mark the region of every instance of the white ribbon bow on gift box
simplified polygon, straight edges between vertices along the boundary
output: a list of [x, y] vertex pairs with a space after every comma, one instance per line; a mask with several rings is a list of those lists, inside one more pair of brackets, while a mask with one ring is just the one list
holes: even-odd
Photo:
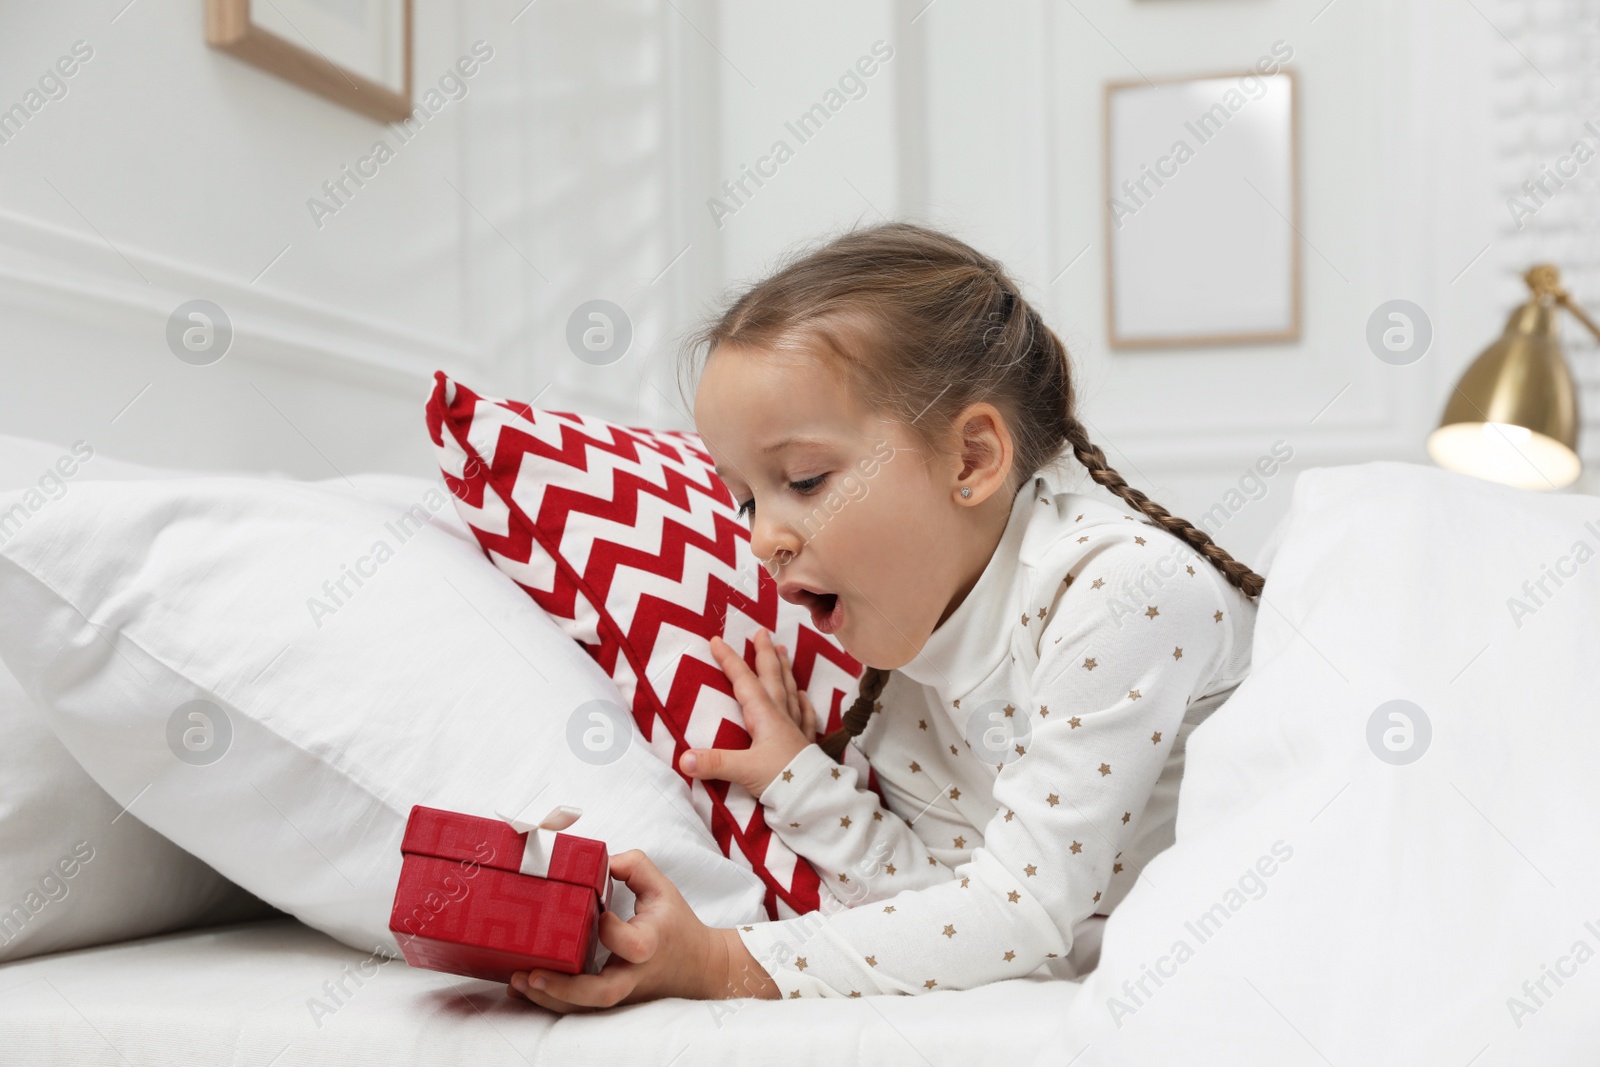
[[524, 874], [548, 878], [549, 868], [555, 845], [557, 833], [571, 826], [583, 814], [580, 808], [569, 806], [558, 806], [537, 824], [496, 811], [497, 816], [517, 831], [527, 833], [526, 845], [519, 869]]

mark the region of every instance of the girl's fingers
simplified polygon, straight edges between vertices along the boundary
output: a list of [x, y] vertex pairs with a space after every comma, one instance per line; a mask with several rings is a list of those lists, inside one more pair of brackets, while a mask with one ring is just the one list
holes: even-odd
[[802, 723], [803, 715], [798, 698], [797, 686], [792, 671], [786, 648], [778, 646], [778, 658], [782, 673], [782, 679], [785, 691], [785, 707], [791, 719], [798, 727]]
[[519, 996], [538, 1006], [557, 1013], [565, 1014], [578, 1010], [574, 1005], [558, 1000], [542, 990], [538, 990], [529, 985], [530, 975], [524, 972], [516, 972], [508, 984], [508, 995]]
[[785, 709], [787, 704], [781, 664], [769, 632], [764, 629], [758, 631], [755, 639], [756, 655], [756, 672], [770, 701], [775, 708]]
[[737, 653], [725, 641], [713, 636], [711, 647], [714, 656], [733, 686], [735, 697], [740, 704], [745, 716], [747, 730], [754, 736], [764, 725], [761, 716], [776, 714], [777, 709], [762, 682]]
[[613, 956], [631, 963], [640, 964], [653, 957], [659, 945], [659, 938], [653, 927], [639, 923], [624, 921], [612, 912], [606, 911], [601, 915], [599, 937], [601, 944], [611, 952]]
[[548, 1010], [561, 1014], [567, 1014], [579, 1010], [572, 1005], [558, 1001], [539, 990], [535, 990], [530, 987], [526, 987], [519, 993], [533, 1003]]
[[[582, 974], [570, 975], [544, 970], [529, 971], [520, 990], [531, 1000], [553, 1010], [563, 1012], [593, 1008], [607, 1008], [620, 1003], [633, 989], [638, 980], [631, 964], [621, 964], [614, 967], [608, 962], [599, 975]], [[533, 983], [543, 978], [544, 989], [536, 988]]]
[[724, 673], [735, 686], [736, 692], [742, 678], [754, 680], [760, 688], [760, 681], [756, 674], [738, 653], [721, 636], [713, 636], [710, 640], [710, 646], [713, 656]]
[[712, 779], [745, 784], [748, 780], [749, 764], [749, 749], [691, 749], [680, 758], [679, 766], [684, 773], [695, 779]]
[[622, 879], [636, 897], [636, 913], [642, 910], [657, 896], [676, 894], [676, 888], [670, 880], [641, 849], [631, 849], [610, 857], [609, 871], [613, 877]]
[[801, 692], [799, 696], [803, 717], [801, 728], [805, 738], [809, 741], [815, 738], [817, 733], [817, 727], [815, 710], [807, 693]]

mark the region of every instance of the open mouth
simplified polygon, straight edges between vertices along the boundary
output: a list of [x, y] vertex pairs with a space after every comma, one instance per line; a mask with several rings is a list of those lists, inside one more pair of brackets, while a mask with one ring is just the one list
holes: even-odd
[[810, 611], [813, 627], [827, 635], [831, 635], [839, 630], [844, 620], [844, 609], [842, 599], [838, 594], [821, 592], [786, 583], [779, 591], [783, 599], [805, 606]]
[[811, 611], [813, 624], [822, 633], [829, 635], [834, 633], [842, 626], [844, 613], [842, 599], [836, 594], [830, 593], [821, 595], [811, 594], [812, 602], [808, 605]]

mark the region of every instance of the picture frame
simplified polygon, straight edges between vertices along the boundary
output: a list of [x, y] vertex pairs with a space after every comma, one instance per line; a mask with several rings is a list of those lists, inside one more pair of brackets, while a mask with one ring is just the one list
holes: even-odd
[[1105, 84], [1103, 103], [1104, 230], [1108, 340], [1113, 350], [1292, 342], [1300, 339], [1302, 271], [1299, 174], [1298, 87], [1293, 69], [1274, 64], [1271, 72], [1258, 68]]
[[412, 112], [413, 0], [205, 0], [205, 34], [209, 45], [362, 114], [387, 123], [402, 120]]

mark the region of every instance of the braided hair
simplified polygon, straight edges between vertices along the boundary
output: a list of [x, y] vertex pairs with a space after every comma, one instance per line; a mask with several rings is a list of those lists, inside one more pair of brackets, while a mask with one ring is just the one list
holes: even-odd
[[[834, 360], [868, 406], [905, 424], [931, 454], [939, 454], [958, 414], [973, 402], [988, 401], [1002, 412], [1013, 439], [1012, 495], [1068, 448], [1094, 481], [1197, 551], [1246, 596], [1259, 597], [1266, 580], [1216, 544], [1207, 533], [1170, 512], [1133, 487], [1108, 462], [1079, 419], [1069, 352], [999, 263], [951, 235], [911, 222], [888, 222], [847, 231], [798, 252], [767, 277], [746, 289], [716, 318], [691, 335], [685, 349], [690, 356], [724, 346], [799, 353], [819, 351]], [[859, 695], [821, 745], [836, 761], [878, 709], [890, 671], [866, 665], [860, 680]]]

